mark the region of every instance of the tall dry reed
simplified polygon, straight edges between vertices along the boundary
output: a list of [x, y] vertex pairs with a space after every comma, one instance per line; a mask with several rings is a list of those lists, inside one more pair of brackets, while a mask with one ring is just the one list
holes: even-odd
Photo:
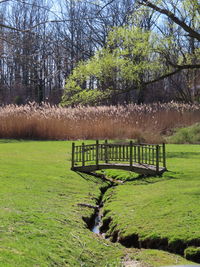
[[162, 142], [162, 136], [170, 133], [175, 127], [188, 126], [200, 121], [200, 105], [194, 105], [172, 103], [165, 104], [139, 105], [133, 104], [122, 106], [111, 106], [85, 107], [81, 106], [74, 108], [63, 108], [56, 106], [51, 106], [47, 104], [39, 105], [35, 103], [30, 103], [23, 106], [9, 105], [0, 107], [0, 138], [35, 139], [47, 140], [90, 139], [125, 139], [127, 138], [136, 139], [141, 142]]

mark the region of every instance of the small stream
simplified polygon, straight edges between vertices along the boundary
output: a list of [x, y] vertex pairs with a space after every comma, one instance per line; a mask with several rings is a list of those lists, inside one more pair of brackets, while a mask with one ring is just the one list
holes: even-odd
[[101, 208], [100, 207], [97, 213], [96, 213], [94, 221], [94, 225], [91, 230], [92, 232], [99, 235], [100, 233], [101, 235], [100, 228], [102, 225], [102, 216], [103, 216]]
[[102, 220], [103, 216], [103, 197], [105, 193], [106, 193], [108, 189], [113, 188], [111, 187], [116, 186], [112, 184], [102, 190], [101, 191], [101, 195], [98, 202], [99, 203], [98, 208], [95, 213], [93, 220], [92, 227], [90, 230], [94, 233], [98, 235], [102, 235], [103, 236], [101, 232], [101, 228], [103, 224]]
[[[103, 225], [102, 219], [103, 217], [103, 208], [104, 204], [103, 202], [103, 198], [105, 194], [110, 188], [120, 185], [114, 182], [109, 180], [108, 182], [110, 183], [109, 185], [104, 188], [101, 189], [101, 194], [98, 201], [98, 207], [93, 217], [92, 227], [90, 227], [90, 230], [94, 233], [98, 235], [105, 236], [104, 233], [101, 232], [101, 228]], [[103, 179], [106, 180], [106, 178]]]

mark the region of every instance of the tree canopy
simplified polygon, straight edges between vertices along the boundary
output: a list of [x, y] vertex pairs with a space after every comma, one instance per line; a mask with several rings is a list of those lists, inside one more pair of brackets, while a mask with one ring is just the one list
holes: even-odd
[[106, 44], [104, 48], [99, 50], [92, 58], [85, 62], [80, 62], [66, 81], [66, 87], [62, 101], [62, 105], [73, 105], [82, 104], [87, 105], [104, 103], [111, 100], [114, 104], [116, 96], [128, 92], [132, 92], [138, 95], [138, 101], [141, 101], [140, 97], [144, 92], [145, 86], [149, 84], [169, 76], [183, 69], [192, 68], [196, 68], [195, 61], [200, 55], [200, 49], [196, 49], [191, 53], [180, 53], [177, 49], [177, 44], [172, 35], [166, 36], [162, 36], [158, 33], [138, 27], [134, 26], [117, 27], [111, 30], [108, 36]]

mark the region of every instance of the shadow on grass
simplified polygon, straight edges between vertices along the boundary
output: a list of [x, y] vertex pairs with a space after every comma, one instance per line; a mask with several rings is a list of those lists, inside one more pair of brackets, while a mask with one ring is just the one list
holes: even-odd
[[[181, 179], [178, 177], [176, 177], [172, 175], [177, 173], [171, 172], [168, 172], [169, 175], [165, 176], [145, 176], [139, 175], [139, 176], [132, 179], [127, 180], [126, 183], [130, 182], [131, 184], [140, 185], [147, 185], [156, 183], [161, 182], [172, 180]], [[170, 173], [172, 174], [170, 175], [169, 173]]]
[[87, 181], [91, 181], [97, 184], [102, 184], [103, 181], [100, 177], [96, 176], [92, 173], [91, 174], [82, 172], [76, 172], [80, 177]]
[[69, 140], [52, 140], [48, 139], [50, 140], [44, 139], [0, 139], [0, 144], [14, 143], [18, 143], [25, 142], [23, 143], [28, 142], [51, 142], [64, 141], [62, 142], [71, 141]]
[[17, 143], [23, 141], [25, 140], [23, 140], [19, 139], [21, 140], [15, 139], [0, 139], [0, 144], [3, 143], [1, 144], [8, 143]]
[[46, 141], [44, 140], [29, 139], [0, 139], [0, 144], [5, 144], [12, 143], [10, 144], [15, 143], [28, 142], [41, 141]]
[[200, 156], [200, 152], [168, 152], [167, 154], [167, 158], [187, 158], [198, 157]]
[[[139, 185], [148, 185], [171, 180], [179, 179], [178, 177], [174, 177], [172, 172], [171, 171], [172, 175], [164, 176], [165, 177], [159, 176], [154, 177], [152, 176], [147, 176], [145, 177], [141, 175], [137, 175], [139, 176], [132, 178], [134, 179], [129, 179], [125, 181], [121, 181], [124, 182], [121, 184]], [[87, 181], [91, 181], [97, 184], [101, 184], [104, 182], [108, 183], [111, 182], [104, 177], [101, 177], [101, 175], [93, 173], [89, 174], [90, 173], [76, 172], [80, 177]], [[120, 181], [119, 179], [118, 181]]]

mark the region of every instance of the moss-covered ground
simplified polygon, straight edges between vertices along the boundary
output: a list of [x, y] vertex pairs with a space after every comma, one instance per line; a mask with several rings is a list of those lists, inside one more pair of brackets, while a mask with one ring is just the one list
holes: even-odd
[[[70, 164], [71, 142], [51, 142], [0, 140], [0, 147], [0, 266], [4, 267], [59, 266], [122, 266], [123, 258], [128, 257], [142, 262], [148, 266], [157, 266], [190, 263], [179, 256], [156, 250], [149, 250], [127, 249], [118, 243], [114, 244], [96, 235], [87, 229], [82, 217], [90, 217], [94, 209], [78, 206], [79, 202], [95, 205], [101, 193], [99, 189], [107, 185], [98, 178], [87, 175], [81, 175], [70, 170]], [[122, 228], [125, 234], [136, 230], [140, 224], [141, 233], [146, 234], [155, 233], [160, 234], [162, 228], [164, 233], [175, 234], [171, 229], [171, 217], [172, 212], [176, 218], [177, 237], [181, 237], [184, 232], [184, 238], [188, 237], [188, 231], [192, 232], [193, 236], [197, 236], [199, 231], [196, 227], [199, 221], [199, 209], [195, 201], [199, 201], [198, 197], [199, 187], [195, 187], [200, 183], [196, 174], [199, 166], [195, 166], [199, 160], [197, 147], [188, 147], [186, 152], [184, 147], [171, 146], [169, 152], [170, 159], [169, 168], [173, 171], [164, 177], [164, 181], [155, 183], [135, 186], [134, 182], [117, 187], [115, 193], [106, 204], [106, 209], [111, 209], [110, 214], [115, 222]], [[154, 213], [155, 205], [164, 207], [163, 220], [158, 219]], [[189, 172], [190, 178], [184, 173], [186, 168], [186, 156], [194, 160]], [[175, 205], [174, 201], [178, 199], [173, 192], [178, 192], [180, 196], [180, 204]], [[181, 214], [178, 209], [170, 211], [173, 206], [184, 207]], [[144, 212], [141, 220], [139, 203], [143, 206]], [[152, 211], [149, 220], [146, 210]], [[155, 191], [148, 190], [149, 186]], [[163, 228], [159, 224], [163, 222]], [[148, 225], [151, 220], [151, 227]], [[187, 223], [182, 221], [187, 219]], [[165, 228], [166, 224], [169, 231]]]

